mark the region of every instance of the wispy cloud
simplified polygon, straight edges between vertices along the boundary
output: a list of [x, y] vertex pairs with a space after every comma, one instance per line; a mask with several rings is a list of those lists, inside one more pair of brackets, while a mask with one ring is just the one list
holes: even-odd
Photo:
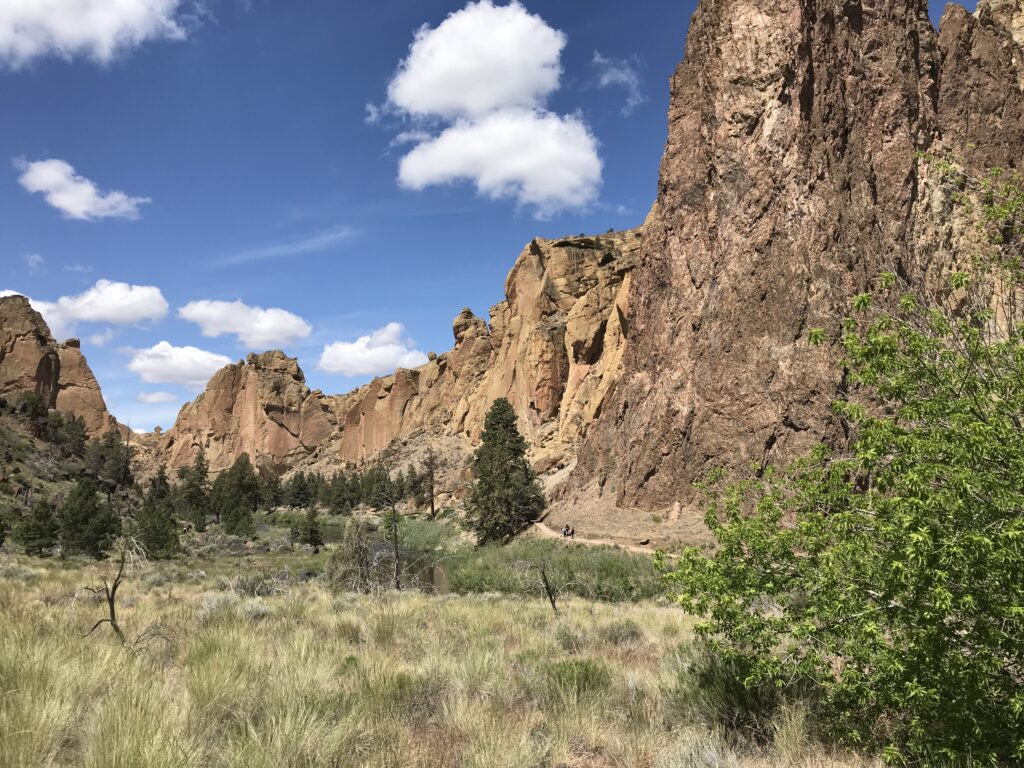
[[592, 60], [592, 64], [598, 75], [597, 85], [602, 88], [617, 87], [624, 89], [626, 93], [626, 101], [621, 111], [624, 116], [628, 116], [638, 107], [646, 101], [639, 72], [640, 61], [635, 56], [632, 60], [626, 59], [614, 59], [605, 57], [599, 52], [595, 51]]
[[31, 254], [26, 254], [24, 257], [29, 272], [34, 274], [42, 268], [45, 262], [44, 258], [38, 254], [33, 253]]
[[301, 238], [245, 251], [222, 258], [217, 263], [221, 265], [235, 265], [264, 260], [283, 258], [325, 251], [356, 236], [356, 229], [346, 225], [339, 225], [328, 229], [313, 233]]

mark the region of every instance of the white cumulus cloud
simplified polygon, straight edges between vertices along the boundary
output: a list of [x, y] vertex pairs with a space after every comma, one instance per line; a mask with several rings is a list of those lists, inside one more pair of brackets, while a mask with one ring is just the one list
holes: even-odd
[[460, 121], [435, 138], [419, 144], [401, 160], [399, 178], [402, 185], [414, 189], [461, 180], [473, 181], [479, 193], [492, 198], [509, 197], [524, 205], [534, 205], [542, 217], [563, 209], [582, 207], [594, 201], [600, 184], [602, 166], [597, 151], [597, 142], [584, 122], [574, 117], [562, 117], [546, 112], [510, 110], [494, 113], [476, 121]]
[[608, 58], [596, 51], [591, 62], [598, 74], [597, 85], [602, 88], [619, 87], [624, 89], [626, 93], [626, 101], [622, 109], [622, 113], [627, 116], [646, 101], [643, 91], [640, 77], [636, 64], [626, 59], [614, 59]]
[[38, 58], [53, 55], [69, 60], [80, 55], [101, 63], [109, 63], [118, 55], [153, 39], [181, 40], [187, 36], [187, 24], [180, 14], [183, 0], [3, 0], [0, 4], [0, 65], [18, 69]]
[[427, 362], [427, 356], [416, 348], [414, 341], [405, 336], [405, 326], [396, 322], [392, 322], [370, 334], [358, 337], [354, 342], [335, 342], [324, 347], [319, 362], [319, 368], [325, 371], [350, 376], [378, 375], [390, 373], [397, 368], [414, 368]]
[[73, 166], [61, 159], [50, 158], [32, 162], [19, 159], [15, 163], [16, 168], [22, 172], [18, 182], [29, 192], [43, 194], [48, 203], [69, 218], [80, 220], [94, 220], [106, 218], [138, 219], [140, 205], [151, 202], [147, 197], [133, 197], [119, 191], [102, 192], [92, 181], [77, 174]]
[[558, 87], [561, 74], [560, 55], [566, 43], [565, 34], [549, 26], [540, 16], [532, 15], [517, 2], [498, 7], [488, 0], [481, 0], [451, 14], [435, 28], [425, 25], [417, 31], [409, 53], [389, 85], [388, 94], [390, 103], [411, 115], [453, 117], [478, 116], [503, 108], [539, 106]]
[[379, 122], [386, 113], [412, 119], [415, 129], [402, 131], [390, 146], [412, 145], [399, 167], [399, 184], [417, 190], [431, 185], [467, 181], [488, 198], [513, 198], [518, 204], [533, 207], [541, 219], [566, 209], [586, 207], [597, 199], [601, 183], [602, 166], [597, 141], [582, 118], [556, 114], [545, 108], [548, 97], [561, 85], [561, 54], [568, 38], [517, 2], [499, 6], [490, 0], [479, 0], [451, 14], [435, 28], [425, 25], [416, 32], [409, 53], [388, 85], [388, 103], [367, 109], [372, 122]]
[[215, 337], [225, 334], [234, 334], [246, 347], [263, 349], [287, 345], [310, 334], [312, 326], [299, 316], [280, 308], [265, 308], [247, 305], [241, 301], [200, 300], [192, 302], [179, 309], [179, 316], [198, 325], [204, 336]]
[[165, 341], [161, 341], [152, 347], [135, 351], [128, 365], [129, 370], [137, 374], [144, 382], [151, 383], [177, 384], [200, 388], [204, 385], [214, 373], [231, 362], [228, 357], [191, 346], [176, 347]]
[[[30, 299], [32, 307], [42, 315], [55, 338], [64, 339], [75, 334], [77, 322], [89, 322], [128, 325], [161, 319], [167, 315], [168, 305], [159, 288], [100, 279], [90, 288], [79, 294], [60, 297], [54, 302]], [[1, 295], [12, 295], [13, 291], [3, 291]]]
[[154, 391], [152, 392], [141, 392], [137, 394], [136, 398], [139, 402], [147, 404], [165, 404], [178, 402], [179, 398], [176, 394], [164, 391]]

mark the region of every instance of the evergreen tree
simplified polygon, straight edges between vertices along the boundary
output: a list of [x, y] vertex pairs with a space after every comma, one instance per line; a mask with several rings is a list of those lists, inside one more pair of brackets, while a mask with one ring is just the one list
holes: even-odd
[[467, 501], [467, 525], [476, 535], [479, 543], [507, 540], [540, 515], [545, 507], [543, 492], [525, 457], [527, 443], [518, 430], [516, 413], [507, 399], [501, 397], [495, 401], [486, 417], [481, 442], [474, 455], [474, 471], [477, 479], [470, 490]]
[[268, 511], [270, 511], [283, 504], [284, 492], [280, 479], [276, 475], [272, 475], [261, 481], [260, 488], [260, 507]]
[[48, 501], [40, 500], [35, 503], [29, 513], [16, 525], [13, 533], [14, 540], [23, 546], [27, 554], [41, 557], [49, 555], [58, 542], [59, 532], [59, 525], [54, 513], [54, 506]]
[[348, 478], [344, 472], [338, 472], [331, 479], [328, 485], [327, 498], [326, 502], [332, 515], [346, 515], [351, 514], [353, 508], [358, 500], [358, 493], [353, 488]]
[[438, 464], [437, 454], [432, 447], [428, 447], [421, 472], [411, 474], [412, 479], [411, 483], [413, 496], [418, 505], [429, 507], [430, 519], [434, 519], [436, 515], [436, 488]]
[[110, 507], [100, 501], [96, 484], [91, 479], [82, 478], [76, 484], [69, 494], [59, 512], [60, 537], [65, 554], [85, 554], [98, 559], [120, 533], [120, 519]]
[[305, 520], [301, 530], [302, 542], [313, 547], [318, 551], [323, 546], [324, 542], [316, 510], [314, 506], [310, 506], [307, 510]]
[[153, 558], [167, 558], [178, 552], [180, 548], [177, 525], [174, 518], [170, 487], [163, 466], [151, 482], [137, 519], [138, 535], [147, 554]]
[[305, 473], [299, 472], [294, 475], [287, 483], [285, 491], [285, 500], [288, 505], [293, 507], [302, 508], [308, 507], [312, 501], [312, 495], [308, 479]]
[[183, 480], [178, 497], [178, 501], [182, 514], [190, 520], [197, 532], [205, 532], [207, 515], [210, 508], [209, 466], [202, 446], [200, 446], [192, 464], [183, 474]]
[[248, 536], [255, 532], [253, 517], [259, 503], [259, 482], [247, 454], [243, 453], [236, 460], [230, 469], [218, 477], [214, 484], [212, 499], [215, 512], [222, 522], [225, 532], [233, 535]]

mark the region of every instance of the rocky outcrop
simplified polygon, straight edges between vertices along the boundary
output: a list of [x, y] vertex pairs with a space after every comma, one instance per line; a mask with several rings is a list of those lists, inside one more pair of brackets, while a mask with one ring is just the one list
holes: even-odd
[[265, 470], [280, 473], [305, 458], [330, 437], [337, 423], [328, 401], [319, 391], [310, 391], [296, 360], [279, 351], [250, 354], [246, 360], [225, 367], [215, 374], [201, 395], [181, 409], [173, 428], [166, 433], [157, 454], [170, 467], [189, 466], [200, 446], [204, 449], [212, 471], [217, 472], [227, 468], [243, 453], [247, 453], [255, 465]]
[[463, 436], [469, 445], [479, 437], [487, 410], [496, 398], [507, 397], [518, 412], [521, 426], [533, 446], [533, 459], [539, 470], [570, 461], [576, 444], [600, 410], [605, 394], [621, 362], [623, 321], [629, 278], [642, 237], [638, 230], [600, 236], [532, 241], [516, 261], [505, 283], [506, 299], [491, 309], [489, 325], [465, 308], [453, 322], [454, 348], [415, 370], [401, 370], [358, 390], [345, 416], [337, 459], [353, 462], [364, 461], [396, 440], [419, 432]]
[[58, 346], [58, 355], [60, 363], [60, 376], [57, 390], [55, 407], [59, 412], [74, 414], [83, 420], [87, 432], [91, 435], [101, 434], [113, 429], [123, 429], [108, 411], [99, 384], [80, 349], [80, 342], [76, 339], [70, 339]]
[[29, 300], [22, 296], [0, 297], [0, 394], [10, 396], [29, 391], [39, 395], [48, 407], [82, 419], [88, 434], [94, 436], [113, 429], [123, 429], [108, 411], [98, 383], [82, 353], [77, 339], [70, 339], [61, 345], [56, 342], [41, 315], [30, 307]]
[[26, 391], [38, 394], [50, 408], [55, 407], [60, 377], [60, 361], [57, 345], [41, 315], [32, 309], [27, 297], [15, 296], [0, 297], [0, 395], [15, 396]]
[[505, 283], [506, 299], [492, 308], [490, 325], [465, 308], [453, 321], [454, 347], [415, 369], [401, 369], [345, 395], [327, 396], [308, 390], [296, 362], [277, 351], [253, 357], [217, 372], [201, 396], [183, 408], [173, 428], [164, 437], [164, 456], [171, 467], [188, 465], [201, 444], [214, 472], [227, 468], [242, 451], [275, 473], [299, 466], [331, 471], [344, 463], [359, 464], [410, 440], [444, 445], [452, 465], [461, 466], [483, 428], [484, 417], [494, 399], [507, 396], [520, 415], [520, 423], [534, 447], [534, 464], [541, 470], [571, 461], [576, 444], [599, 412], [605, 395], [621, 363], [629, 277], [641, 240], [639, 230], [599, 236], [532, 241], [518, 258]]
[[931, 25], [925, 0], [887, 0], [869, 3], [841, 0], [702, 0], [692, 21], [683, 62], [672, 77], [668, 140], [661, 166], [658, 197], [647, 226], [631, 291], [624, 373], [584, 446], [566, 497], [648, 510], [690, 503], [693, 483], [713, 467], [744, 468], [788, 459], [822, 440], [840, 444], [845, 438], [828, 405], [843, 394], [841, 371], [827, 349], [807, 345], [807, 329], [820, 326], [836, 333], [850, 297], [882, 269], [893, 269], [913, 280], [928, 280], [953, 266], [961, 229], [918, 152], [958, 152], [975, 168], [988, 165], [1017, 166], [1024, 157], [1022, 0], [981, 2], [975, 15], [950, 5], [938, 33]]

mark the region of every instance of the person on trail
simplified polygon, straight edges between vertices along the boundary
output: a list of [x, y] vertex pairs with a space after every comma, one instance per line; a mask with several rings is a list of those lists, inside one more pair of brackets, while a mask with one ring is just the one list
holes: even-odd
[[568, 531], [568, 537], [574, 540], [575, 536], [575, 531], [574, 527], [570, 527]]
[[568, 538], [570, 534], [570, 526], [566, 522], [563, 527], [562, 533], [562, 537], [564, 538]]

